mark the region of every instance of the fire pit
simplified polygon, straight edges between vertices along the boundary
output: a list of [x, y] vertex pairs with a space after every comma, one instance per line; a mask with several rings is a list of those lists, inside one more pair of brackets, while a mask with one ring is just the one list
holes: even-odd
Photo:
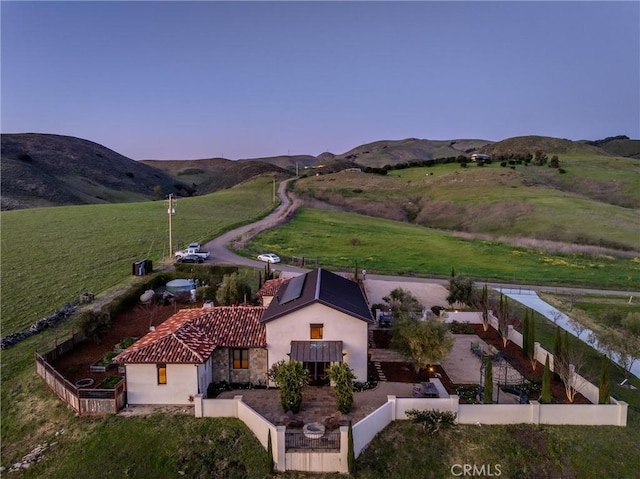
[[325, 431], [325, 425], [318, 423], [310, 423], [303, 426], [303, 432], [305, 436], [310, 439], [319, 439], [324, 435]]

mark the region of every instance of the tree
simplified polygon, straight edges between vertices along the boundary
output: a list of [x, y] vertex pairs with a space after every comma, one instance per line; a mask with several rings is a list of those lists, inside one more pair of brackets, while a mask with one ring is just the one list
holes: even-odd
[[528, 339], [529, 333], [529, 321], [530, 323], [529, 309], [527, 309], [523, 320], [522, 331], [522, 338], [523, 336], [522, 345], [522, 354], [529, 358], [529, 337]]
[[575, 333], [578, 338], [588, 329], [589, 318], [587, 314], [580, 310], [576, 309], [577, 310], [573, 311], [571, 316], [567, 316], [569, 324]]
[[605, 355], [601, 355], [601, 367], [599, 385], [599, 395], [598, 404], [609, 404], [610, 402], [611, 383], [609, 369], [610, 371], [610, 359]]
[[334, 390], [336, 397], [336, 404], [337, 408], [341, 413], [346, 414], [350, 412], [353, 405], [353, 382], [356, 378], [352, 370], [347, 363], [335, 363], [327, 371], [328, 377], [335, 385]]
[[540, 403], [546, 404], [550, 404], [552, 402], [551, 385], [551, 376], [549, 355], [547, 354], [545, 362], [545, 366], [542, 379], [542, 386], [540, 398]]
[[533, 311], [528, 308], [527, 312], [529, 319], [527, 326], [527, 355], [530, 361], [533, 370], [536, 370], [537, 360], [536, 362], [535, 339], [535, 321], [533, 315]]
[[348, 430], [348, 455], [347, 460], [348, 470], [349, 474], [354, 474], [356, 467], [354, 447], [354, 444], [352, 428], [352, 423], [353, 422], [349, 421]]
[[506, 347], [510, 340], [509, 334], [511, 327], [515, 323], [514, 319], [511, 315], [509, 308], [508, 299], [501, 294], [500, 297], [500, 301], [498, 311], [498, 332], [502, 339], [503, 347]]
[[620, 321], [618, 327], [604, 327], [597, 335], [597, 339], [602, 349], [616, 355], [619, 363], [623, 366], [625, 373], [625, 377], [629, 377], [632, 367], [636, 360], [640, 359], [640, 313], [629, 313], [625, 318]]
[[303, 388], [309, 383], [309, 371], [305, 368], [301, 362], [294, 360], [287, 362], [281, 360], [272, 365], [268, 373], [268, 378], [276, 384], [280, 389], [280, 401], [284, 412], [290, 411], [294, 413], [299, 413], [302, 402], [302, 394]]
[[485, 356], [484, 359], [485, 364], [484, 377], [484, 404], [493, 404], [493, 385], [492, 362], [492, 358], [489, 356]]
[[486, 283], [483, 287], [482, 291], [481, 304], [482, 318], [483, 330], [486, 332], [488, 329], [489, 325], [488, 302], [488, 292]]
[[396, 320], [411, 319], [422, 316], [423, 305], [420, 302], [410, 291], [401, 288], [397, 288], [393, 290], [386, 296], [382, 298], [388, 305], [389, 309]]
[[557, 155], [553, 155], [550, 161], [549, 166], [551, 168], [559, 168], [560, 166], [559, 159]]
[[560, 357], [554, 357], [554, 370], [558, 375], [560, 379], [564, 384], [566, 396], [570, 403], [574, 402], [575, 396], [585, 381], [580, 374], [580, 371], [586, 362], [586, 358], [582, 350], [575, 346], [575, 344], [570, 344], [568, 338], [568, 334], [565, 330], [561, 343], [560, 352]]
[[268, 430], [267, 450], [269, 469], [269, 470], [272, 474], [274, 470], [273, 451], [272, 444], [271, 429]]
[[464, 305], [469, 303], [472, 295], [473, 287], [473, 281], [469, 278], [463, 275], [456, 275], [451, 277], [449, 287], [449, 294], [447, 297], [447, 302], [451, 305], [458, 303]]
[[401, 353], [408, 361], [412, 363], [416, 372], [445, 358], [452, 351], [454, 339], [446, 323], [431, 321], [416, 321], [404, 319], [396, 322], [391, 339], [391, 348]]
[[239, 304], [247, 301], [251, 296], [251, 288], [243, 279], [239, 277], [238, 273], [234, 273], [223, 276], [223, 280], [221, 285], [216, 293], [216, 299], [219, 304], [224, 305], [230, 305]]

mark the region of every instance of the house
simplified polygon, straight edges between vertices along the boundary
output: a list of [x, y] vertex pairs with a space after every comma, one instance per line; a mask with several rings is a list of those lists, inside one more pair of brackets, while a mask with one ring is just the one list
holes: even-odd
[[288, 281], [288, 278], [278, 278], [265, 281], [259, 290], [257, 294], [260, 299], [263, 306], [267, 307], [271, 302], [273, 298], [277, 293], [280, 286]]
[[235, 306], [181, 310], [121, 353], [113, 361], [125, 366], [128, 404], [187, 404], [195, 394], [205, 394], [210, 383], [224, 381], [236, 383], [265, 384], [267, 372], [272, 365], [281, 360], [300, 360], [310, 370], [312, 384], [326, 383], [326, 369], [333, 363], [347, 362], [354, 372], [358, 381], [367, 381], [368, 325], [372, 320], [368, 305], [359, 286], [354, 282], [323, 269], [316, 270], [288, 280], [276, 281], [261, 289], [263, 301], [272, 294], [267, 306]]
[[279, 361], [292, 359], [301, 361], [310, 372], [312, 384], [326, 382], [326, 369], [333, 363], [346, 362], [351, 367], [358, 381], [367, 381], [368, 326], [373, 320], [366, 300], [358, 284], [334, 273], [319, 268], [306, 274], [292, 278], [280, 287], [276, 295], [267, 308], [260, 322], [265, 325], [269, 367]]
[[265, 330], [259, 321], [265, 311], [265, 307], [249, 306], [232, 306], [226, 307], [187, 309], [178, 312], [114, 358], [114, 362], [125, 365], [127, 400], [129, 404], [188, 404], [191, 397], [199, 393], [206, 395], [208, 385], [212, 382], [264, 383], [266, 379], [266, 360], [267, 356]]
[[491, 155], [479, 153], [475, 153], [471, 155], [471, 160], [475, 162], [475, 161], [480, 160], [489, 160]]

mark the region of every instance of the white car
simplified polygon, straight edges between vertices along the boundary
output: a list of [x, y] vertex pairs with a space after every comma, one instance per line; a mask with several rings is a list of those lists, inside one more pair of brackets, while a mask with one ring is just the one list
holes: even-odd
[[280, 257], [275, 254], [271, 253], [268, 253], [264, 254], [260, 254], [257, 258], [258, 260], [270, 263], [279, 263], [280, 261]]

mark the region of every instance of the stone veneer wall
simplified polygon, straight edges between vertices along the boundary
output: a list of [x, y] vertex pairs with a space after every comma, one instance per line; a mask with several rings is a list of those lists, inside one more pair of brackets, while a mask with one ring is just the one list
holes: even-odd
[[266, 384], [267, 362], [267, 353], [266, 349], [254, 348], [249, 350], [249, 369], [232, 369], [231, 349], [225, 348], [214, 350], [212, 355], [213, 363], [213, 382], [217, 382], [226, 381], [232, 383], [239, 383]]

